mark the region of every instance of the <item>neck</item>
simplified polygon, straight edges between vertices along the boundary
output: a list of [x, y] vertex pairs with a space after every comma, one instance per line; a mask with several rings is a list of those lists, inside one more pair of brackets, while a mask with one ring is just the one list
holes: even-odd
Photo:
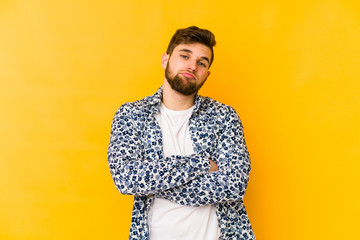
[[188, 109], [194, 105], [194, 102], [195, 94], [189, 95], [190, 96], [184, 95], [172, 89], [168, 82], [167, 82], [166, 78], [164, 78], [163, 91], [163, 96], [162, 101], [166, 108], [177, 111], [180, 111]]

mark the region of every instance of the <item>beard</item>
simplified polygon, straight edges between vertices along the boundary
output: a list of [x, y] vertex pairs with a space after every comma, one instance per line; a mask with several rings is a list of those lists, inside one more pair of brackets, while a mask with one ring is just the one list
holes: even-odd
[[203, 81], [200, 85], [196, 85], [196, 84], [195, 80], [188, 80], [185, 82], [182, 78], [182, 77], [177, 74], [176, 75], [172, 74], [170, 70], [169, 63], [168, 63], [165, 70], [165, 77], [170, 85], [172, 89], [184, 95], [188, 96], [193, 94], [197, 92], [201, 88], [205, 81]]

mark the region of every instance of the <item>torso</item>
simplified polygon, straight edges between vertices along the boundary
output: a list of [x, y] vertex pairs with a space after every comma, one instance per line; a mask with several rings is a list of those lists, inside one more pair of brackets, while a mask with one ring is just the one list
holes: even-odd
[[[220, 234], [214, 205], [207, 205], [199, 207], [194, 207], [177, 204], [165, 199], [155, 198], [151, 207], [150, 218], [150, 240], [157, 240], [198, 239], [215, 240], [219, 239]], [[163, 137], [163, 149], [164, 157], [172, 155], [192, 155], [194, 151], [189, 129], [189, 119], [192, 113], [193, 107], [184, 111], [175, 111], [168, 109], [162, 104], [160, 108], [160, 113], [155, 116], [161, 128]]]

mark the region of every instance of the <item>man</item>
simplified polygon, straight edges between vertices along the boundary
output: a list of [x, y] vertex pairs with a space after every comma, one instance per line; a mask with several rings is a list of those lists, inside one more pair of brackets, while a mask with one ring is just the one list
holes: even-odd
[[214, 58], [213, 47], [216, 43], [214, 35], [210, 31], [193, 26], [177, 30], [171, 40], [166, 53], [162, 56], [161, 65], [165, 72], [164, 83], [156, 93], [141, 100], [122, 105], [115, 114], [112, 125], [108, 156], [110, 171], [117, 189], [123, 194], [134, 194], [134, 204], [129, 239], [176, 240], [255, 239], [255, 237], [242, 201], [248, 182], [250, 170], [250, 159], [245, 143], [241, 121], [233, 108], [206, 97], [199, 96], [197, 93], [210, 74], [209, 69]]

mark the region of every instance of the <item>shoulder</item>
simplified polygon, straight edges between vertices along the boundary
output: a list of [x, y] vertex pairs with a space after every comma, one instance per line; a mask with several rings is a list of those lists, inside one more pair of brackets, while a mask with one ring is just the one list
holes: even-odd
[[134, 101], [132, 102], [127, 102], [121, 105], [117, 110], [113, 118], [113, 126], [117, 126], [117, 127], [121, 126], [123, 128], [133, 126], [141, 127], [142, 125], [145, 121], [150, 112], [149, 108], [151, 107], [147, 104], [146, 98], [142, 98], [144, 99]]
[[215, 100], [209, 97], [200, 96], [202, 104], [201, 105], [200, 109], [203, 111], [204, 111], [209, 114], [215, 114], [221, 116], [225, 116], [231, 114], [237, 114], [234, 108], [230, 106]]
[[138, 100], [131, 102], [127, 102], [121, 105], [117, 110], [116, 114], [120, 113], [128, 115], [139, 113], [143, 112], [150, 108], [148, 99], [149, 97], [149, 96], [139, 100]]
[[201, 96], [202, 103], [200, 109], [200, 114], [205, 117], [209, 120], [211, 119], [219, 124], [220, 124], [225, 127], [230, 126], [238, 126], [242, 127], [242, 124], [239, 116], [234, 108], [228, 105], [222, 103], [211, 98], [207, 97], [203, 97]]

